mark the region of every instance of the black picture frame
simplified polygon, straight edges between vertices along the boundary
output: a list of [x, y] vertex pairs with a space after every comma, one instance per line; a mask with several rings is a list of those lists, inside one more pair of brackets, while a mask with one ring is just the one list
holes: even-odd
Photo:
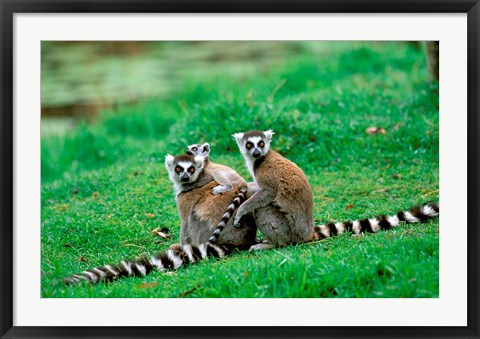
[[[122, 1], [68, 0], [36, 0], [28, 1], [0, 0], [2, 33], [1, 42], [1, 87], [0, 96], [2, 111], [1, 115], [0, 222], [1, 259], [0, 272], [0, 334], [2, 338], [37, 337], [98, 337], [160, 337], [164, 338], [213, 337], [238, 337], [253, 338], [276, 337], [288, 338], [313, 337], [366, 337], [418, 337], [479, 338], [479, 248], [480, 241], [478, 229], [480, 224], [478, 211], [479, 203], [479, 98], [479, 29], [480, 4], [478, 0], [422, 0], [389, 1], [383, 0], [355, 1], [351, 0], [306, 0], [294, 1], [254, 0], [208, 1], [178, 0], [170, 1], [154, 0], [144, 1], [126, 0]], [[14, 170], [13, 164], [13, 18], [15, 13], [95, 13], [139, 13], [148, 12], [171, 13], [245, 13], [249, 12], [266, 13], [425, 13], [467, 13], [468, 37], [468, 196], [468, 292], [467, 326], [463, 327], [231, 327], [222, 329], [214, 327], [30, 327], [13, 326], [13, 197], [15, 193], [13, 187]]]

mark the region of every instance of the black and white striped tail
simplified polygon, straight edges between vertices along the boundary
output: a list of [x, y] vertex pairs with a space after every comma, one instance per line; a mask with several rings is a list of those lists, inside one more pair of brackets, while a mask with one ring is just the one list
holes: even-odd
[[197, 246], [189, 245], [183, 245], [181, 250], [171, 249], [156, 254], [148, 258], [143, 258], [131, 261], [125, 260], [115, 265], [107, 265], [86, 270], [80, 273], [64, 278], [65, 285], [73, 285], [81, 282], [96, 283], [116, 280], [122, 277], [135, 276], [141, 277], [148, 274], [154, 270], [161, 271], [175, 270], [181, 267], [214, 257], [218, 258], [225, 257], [228, 253], [227, 249], [208, 243]]
[[246, 196], [247, 188], [240, 188], [239, 192], [227, 209], [218, 225], [216, 227], [208, 241], [211, 244], [215, 244], [218, 240], [220, 235], [227, 223], [232, 217], [234, 212], [245, 200]]
[[381, 215], [375, 218], [340, 222], [335, 223], [331, 222], [324, 225], [316, 226], [314, 227], [316, 234], [316, 239], [319, 240], [347, 232], [351, 232], [355, 235], [366, 232], [375, 233], [381, 230], [387, 230], [399, 226], [400, 222], [411, 223], [425, 222], [438, 216], [439, 214], [439, 207], [438, 203], [427, 203], [422, 205], [413, 207], [406, 211], [400, 211], [395, 215], [391, 216]]

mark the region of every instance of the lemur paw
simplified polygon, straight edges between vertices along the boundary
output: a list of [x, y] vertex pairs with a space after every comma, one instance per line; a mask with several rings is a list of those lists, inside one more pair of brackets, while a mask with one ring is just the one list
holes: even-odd
[[212, 190], [212, 194], [214, 195], [218, 195], [222, 193], [223, 193], [223, 187], [219, 185], [215, 187]]
[[228, 192], [232, 190], [233, 189], [227, 186], [218, 185], [212, 189], [212, 194], [214, 195], [218, 195], [223, 193]]
[[273, 245], [267, 242], [262, 242], [264, 243], [258, 243], [260, 244], [253, 245], [249, 248], [249, 252], [251, 252], [261, 250], [270, 249], [274, 247]]
[[240, 221], [242, 216], [239, 216], [238, 212], [234, 219], [233, 223], [234, 227], [238, 227], [237, 228], [241, 227], [241, 225]]

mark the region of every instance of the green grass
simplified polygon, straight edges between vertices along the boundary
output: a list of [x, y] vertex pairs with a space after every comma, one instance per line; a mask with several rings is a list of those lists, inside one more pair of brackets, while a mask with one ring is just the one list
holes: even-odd
[[[212, 147], [212, 160], [233, 167], [246, 178], [250, 178], [231, 134], [239, 131], [274, 128], [275, 134], [271, 147], [298, 164], [306, 172], [314, 192], [316, 222], [361, 218], [394, 212], [430, 200], [438, 200], [439, 176], [438, 93], [429, 83], [424, 53], [405, 43], [325, 43], [320, 47], [307, 43], [300, 44], [300, 51], [267, 66], [225, 64], [219, 69], [212, 67], [209, 75], [186, 72], [180, 80], [181, 85], [166, 99], [153, 99], [102, 114], [93, 124], [78, 124], [72, 132], [62, 137], [43, 137], [42, 142], [42, 224], [41, 239], [42, 297], [397, 297], [439, 297], [439, 220], [420, 225], [405, 225], [390, 231], [356, 237], [344, 235], [322, 241], [255, 253], [242, 253], [165, 274], [156, 272], [142, 278], [126, 278], [114, 283], [67, 288], [56, 282], [63, 277], [93, 266], [116, 262], [165, 249], [179, 239], [179, 222], [172, 190], [164, 165], [165, 153], [180, 154], [188, 143], [209, 141]], [[168, 227], [173, 237], [167, 240], [150, 233], [155, 227]], [[369, 126], [381, 126], [388, 132], [384, 135], [369, 135], [364, 132]]]

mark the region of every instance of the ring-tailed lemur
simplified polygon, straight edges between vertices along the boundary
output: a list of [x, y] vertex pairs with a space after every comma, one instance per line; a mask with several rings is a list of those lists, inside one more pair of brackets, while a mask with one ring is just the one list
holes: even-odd
[[315, 226], [313, 219], [313, 198], [311, 186], [302, 170], [295, 164], [269, 148], [273, 133], [272, 129], [264, 132], [260, 131], [251, 131], [243, 133], [237, 133], [233, 135], [246, 162], [247, 167], [258, 185], [260, 189], [244, 202], [238, 210], [234, 220], [234, 226], [240, 226], [239, 222], [244, 215], [254, 213], [256, 223], [258, 228], [265, 237], [266, 242], [254, 246], [250, 249], [262, 249], [317, 240], [347, 231], [357, 234], [364, 232], [372, 232], [397, 226], [399, 221], [414, 222], [424, 221], [438, 215], [438, 205], [432, 204], [416, 207], [404, 212], [398, 212], [396, 216], [391, 217], [381, 216], [376, 218], [325, 224], [321, 226]]
[[[174, 186], [177, 205], [181, 220], [181, 244], [173, 244], [167, 251], [161, 252], [152, 256], [131, 261], [125, 260], [116, 265], [107, 265], [87, 270], [64, 279], [65, 284], [75, 284], [82, 281], [92, 282], [109, 281], [125, 276], [142, 276], [149, 273], [154, 269], [162, 271], [170, 269], [176, 269], [206, 259], [210, 256], [223, 257], [231, 252], [234, 248], [243, 249], [249, 248], [256, 243], [256, 228], [254, 218], [246, 215], [240, 222], [243, 228], [234, 228], [231, 220], [225, 221], [225, 215], [231, 208], [235, 209], [238, 205], [232, 202], [237, 198], [238, 190], [234, 190], [218, 195], [212, 195], [211, 191], [216, 184], [212, 177], [208, 176], [203, 172], [204, 165], [203, 156], [194, 157], [186, 155], [175, 156], [167, 155], [165, 161], [169, 176]], [[226, 223], [223, 231], [218, 238], [217, 244], [208, 241], [212, 235], [212, 231], [218, 227], [218, 220]]]
[[[242, 223], [250, 225], [247, 229], [248, 232], [244, 234], [239, 234], [237, 228], [233, 227], [226, 227], [231, 224], [230, 220], [238, 206], [245, 200], [245, 190], [244, 186], [232, 186], [232, 190], [215, 195], [211, 194], [212, 189], [216, 187], [217, 182], [213, 181], [206, 185], [202, 185], [197, 189], [187, 193], [177, 190], [176, 198], [178, 209], [182, 220], [181, 233], [181, 244], [198, 244], [206, 242], [222, 244], [226, 241], [228, 242], [235, 241], [235, 247], [241, 247], [245, 243], [246, 237], [250, 240], [246, 242], [254, 241], [256, 229], [254, 220], [250, 215], [242, 219]], [[194, 156], [186, 155], [182, 155], [175, 157], [167, 155], [166, 160], [166, 164], [169, 174], [171, 180], [175, 187], [179, 185], [183, 187], [185, 183], [191, 187], [197, 186], [196, 181], [201, 182], [204, 177], [210, 177], [203, 168], [210, 165], [205, 157], [201, 155]], [[182, 176], [186, 176], [187, 169], [193, 166], [201, 166], [199, 177], [192, 177], [189, 182], [182, 181]], [[200, 222], [204, 222], [206, 219], [209, 223], [203, 227], [199, 227]], [[243, 178], [236, 174], [241, 182], [245, 182]], [[234, 170], [224, 166], [221, 167], [229, 169], [227, 171], [234, 172]], [[193, 220], [194, 228], [189, 224]], [[194, 219], [199, 215], [199, 220]], [[212, 224], [216, 226], [212, 230]]]
[[209, 240], [210, 243], [216, 243], [227, 222], [229, 221], [233, 214], [234, 210], [244, 202], [246, 197], [248, 186], [246, 182], [236, 171], [229, 167], [211, 162], [209, 157], [211, 148], [208, 142], [203, 144], [194, 144], [187, 146], [186, 154], [193, 156], [201, 156], [204, 160], [204, 172], [206, 176], [212, 176], [218, 186], [214, 187], [212, 191], [215, 195], [232, 191], [234, 188], [238, 188], [239, 192], [223, 216], [222, 219], [213, 232]]
[[213, 194], [219, 194], [231, 191], [237, 185], [241, 191], [247, 192], [247, 183], [236, 171], [229, 167], [211, 162], [209, 157], [210, 153], [210, 146], [208, 142], [203, 144], [193, 144], [188, 146], [186, 153], [187, 155], [196, 156], [203, 156], [205, 164], [204, 170], [206, 175], [211, 175], [218, 184], [212, 191]]

